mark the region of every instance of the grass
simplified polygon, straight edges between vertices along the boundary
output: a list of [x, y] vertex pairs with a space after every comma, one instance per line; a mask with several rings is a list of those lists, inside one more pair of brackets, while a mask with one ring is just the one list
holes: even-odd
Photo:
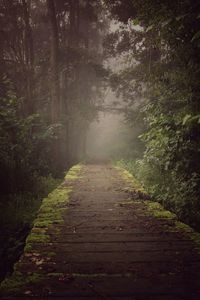
[[194, 242], [196, 250], [197, 250], [200, 255], [200, 233], [195, 231], [195, 230], [188, 225], [183, 223], [179, 221], [178, 221], [176, 222], [175, 223], [175, 228], [180, 231], [187, 237], [189, 238]]
[[[37, 249], [34, 249], [34, 245], [38, 243], [43, 244], [51, 242], [51, 238], [48, 232], [52, 227], [53, 225], [60, 224], [64, 223], [63, 216], [63, 212], [65, 212], [67, 208], [68, 203], [70, 194], [72, 191], [72, 181], [78, 178], [78, 174], [83, 166], [78, 165], [71, 168], [65, 177], [67, 185], [65, 181], [50, 193], [47, 197], [43, 199], [42, 203], [38, 212], [31, 231], [26, 240], [26, 245], [24, 250], [25, 256], [30, 255], [37, 253]], [[10, 277], [4, 280], [1, 286], [1, 290], [3, 293], [11, 291], [17, 290], [24, 286], [28, 283], [32, 283], [43, 279], [39, 276], [28, 276], [24, 280], [24, 278], [20, 273], [20, 262], [17, 262], [14, 267], [15, 271]], [[41, 256], [47, 257], [56, 255], [51, 251], [49, 251], [50, 255], [46, 255], [41, 253]], [[58, 233], [59, 230], [60, 229], [55, 227]]]
[[78, 176], [78, 174], [81, 170], [82, 169], [82, 165], [80, 164], [74, 166], [68, 171], [70, 172], [67, 172], [65, 176], [65, 180], [74, 180], [79, 178], [81, 176]]
[[26, 241], [26, 245], [27, 249], [26, 247], [25, 250], [26, 252], [28, 248], [29, 243], [30, 244], [39, 243], [46, 243], [50, 242], [50, 238], [48, 234], [41, 232], [43, 233], [34, 233], [30, 232], [32, 233], [27, 237]]
[[147, 208], [147, 213], [148, 213], [157, 218], [174, 219], [178, 218], [177, 217], [175, 214], [167, 210], [165, 210], [161, 204], [157, 202], [149, 201], [145, 201], [145, 204]]
[[0, 271], [0, 281], [4, 278], [6, 274], [12, 272], [14, 263], [18, 260], [23, 250], [25, 244], [25, 240], [32, 226], [38, 210], [41, 204], [42, 198], [48, 194], [52, 190], [56, 188], [60, 183], [60, 179], [55, 179], [50, 176], [48, 177], [38, 177], [34, 187], [35, 188], [34, 193], [26, 192], [15, 194], [3, 196], [0, 203]]
[[[155, 201], [147, 201], [141, 200], [141, 202], [145, 204], [146, 208], [146, 215], [149, 215], [159, 219], [169, 219], [174, 221], [174, 226], [167, 230], [173, 231], [177, 231], [181, 233], [193, 242], [195, 248], [198, 252], [200, 255], [200, 233], [195, 231], [193, 228], [186, 224], [179, 221], [177, 215], [170, 211], [165, 209], [164, 208], [161, 204]], [[134, 176], [120, 166], [121, 167], [117, 166], [118, 170], [120, 170], [122, 178], [124, 178], [135, 190], [139, 190], [145, 193], [144, 189], [141, 187], [140, 189], [139, 183], [134, 177]], [[130, 201], [133, 203], [134, 201], [135, 200]], [[128, 201], [124, 203], [128, 204]]]
[[31, 275], [26, 276], [21, 273], [22, 272], [15, 271], [11, 277], [4, 280], [1, 285], [1, 293], [11, 294], [16, 293], [23, 287], [26, 285], [33, 284], [42, 281], [42, 280], [44, 276], [40, 274], [36, 273], [32, 273]]
[[44, 197], [57, 186], [60, 184], [60, 179], [54, 179], [50, 176], [48, 177], [39, 177], [36, 185], [34, 194], [27, 192], [12, 195], [8, 195], [1, 201], [0, 206], [0, 228], [6, 228], [10, 229], [18, 227], [18, 225], [27, 224], [31, 225], [36, 216], [38, 210], [41, 204], [42, 198]]
[[136, 178], [128, 171], [123, 168], [120, 164], [117, 164], [115, 167], [119, 170], [121, 171], [122, 175], [122, 176], [125, 180], [134, 184], [134, 189], [136, 189], [138, 191], [145, 192], [143, 188]]
[[[43, 199], [42, 204], [39, 210], [37, 217], [34, 222], [34, 226], [30, 234], [27, 239], [26, 244], [26, 249], [32, 249], [32, 243], [45, 243], [50, 242], [50, 237], [48, 233], [47, 234], [47, 229], [51, 228], [52, 225], [57, 224], [63, 224], [64, 220], [63, 219], [63, 213], [66, 211], [69, 200], [70, 193], [72, 192], [72, 186], [66, 186], [64, 182], [51, 192], [47, 197]], [[69, 182], [78, 178], [78, 174], [81, 169], [81, 165], [76, 165], [69, 170], [65, 176], [65, 180]], [[37, 232], [34, 231], [37, 229]]]

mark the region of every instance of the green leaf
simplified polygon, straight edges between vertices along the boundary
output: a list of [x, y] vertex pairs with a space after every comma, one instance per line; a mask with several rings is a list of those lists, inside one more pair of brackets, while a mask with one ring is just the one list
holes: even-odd
[[198, 31], [193, 37], [191, 40], [191, 42], [192, 42], [199, 39], [200, 37], [200, 31]]
[[166, 21], [162, 22], [162, 27], [163, 27], [167, 26], [171, 21], [172, 23], [172, 19], [167, 19]]
[[146, 32], [147, 32], [151, 31], [154, 27], [153, 23], [152, 25], [151, 25], [146, 28]]
[[185, 125], [188, 123], [194, 123], [192, 122], [196, 123], [195, 122], [199, 124], [200, 124], [200, 114], [193, 116], [192, 116], [189, 114], [187, 115], [183, 118], [183, 120], [182, 124]]
[[185, 125], [191, 117], [191, 116], [192, 115], [188, 114], [186, 115], [185, 115], [184, 119], [183, 117], [182, 125]]
[[176, 17], [176, 20], [179, 21], [183, 19], [188, 15], [186, 14], [182, 15], [180, 15]]
[[132, 20], [133, 25], [139, 25], [139, 19], [136, 18]]

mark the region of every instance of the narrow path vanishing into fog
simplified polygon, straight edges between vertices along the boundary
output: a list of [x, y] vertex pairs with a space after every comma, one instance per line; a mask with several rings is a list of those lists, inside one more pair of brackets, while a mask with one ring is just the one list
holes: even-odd
[[[41, 273], [42, 280], [36, 280], [17, 291], [18, 299], [34, 299], [77, 300], [83, 299], [138, 300], [144, 299], [161, 300], [200, 299], [200, 257], [195, 251], [194, 244], [190, 239], [175, 227], [175, 220], [171, 218], [159, 218], [147, 213], [148, 207], [147, 200], [138, 200], [137, 193], [133, 192], [132, 182], [123, 178], [122, 171], [109, 165], [98, 165], [92, 164], [83, 166], [79, 177], [73, 181], [73, 189], [67, 209], [64, 216], [64, 222], [61, 226], [55, 224], [48, 230], [52, 241], [46, 242], [35, 242], [31, 254], [26, 253], [21, 259], [17, 268], [20, 273], [28, 276]], [[4, 299], [15, 299], [14, 293], [9, 297]]]

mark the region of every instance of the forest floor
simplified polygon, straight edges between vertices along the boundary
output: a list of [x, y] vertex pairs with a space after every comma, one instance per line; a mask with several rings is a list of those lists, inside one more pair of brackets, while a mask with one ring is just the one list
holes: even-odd
[[188, 299], [195, 300], [200, 299], [200, 257], [197, 245], [193, 239], [195, 233], [188, 227], [177, 221], [176, 216], [166, 211], [162, 210], [161, 206], [149, 200], [142, 198], [142, 194], [133, 185], [133, 180], [125, 176], [123, 171], [108, 164], [89, 164], [83, 166], [77, 175], [67, 178], [62, 187], [71, 189], [68, 203], [60, 202], [60, 209], [64, 204], [67, 209], [62, 210], [62, 222], [36, 222], [26, 246], [24, 254], [16, 266], [12, 277], [3, 282], [1, 299], [25, 299], [84, 300], [90, 299], [131, 300], [173, 300]]

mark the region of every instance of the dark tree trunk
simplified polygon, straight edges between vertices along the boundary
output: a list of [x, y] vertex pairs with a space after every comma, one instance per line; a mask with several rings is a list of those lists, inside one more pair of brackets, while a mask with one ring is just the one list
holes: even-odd
[[[85, 35], [84, 39], [85, 45], [86, 50], [88, 51], [89, 47], [89, 20], [85, 20]], [[86, 9], [89, 10], [89, 0], [87, 0], [86, 5]]]
[[[79, 0], [70, 0], [69, 2], [70, 6], [69, 17], [70, 32], [69, 41], [69, 47], [72, 49], [77, 49], [79, 45], [79, 29], [80, 11], [80, 7]], [[70, 102], [71, 100], [69, 97], [67, 100], [68, 102], [66, 106], [67, 108], [66, 113], [68, 116], [66, 135], [66, 139], [68, 140], [68, 144], [66, 148], [67, 155], [70, 162], [75, 162], [77, 157], [77, 145], [75, 146], [76, 141], [74, 141], [74, 133], [77, 129], [74, 124], [73, 120], [69, 118], [72, 112], [72, 106]], [[78, 68], [74, 68], [73, 73], [73, 85], [74, 85], [76, 81], [76, 85], [78, 80]], [[76, 93], [77, 96], [79, 86], [77, 85]], [[70, 65], [70, 60], [68, 63], [68, 68]], [[73, 100], [77, 101], [77, 98]], [[70, 87], [68, 88], [72, 88], [74, 87]]]
[[80, 15], [80, 11], [79, 0], [70, 0], [70, 33], [69, 46], [73, 48], [78, 46], [79, 38], [79, 27]]
[[47, 0], [47, 3], [49, 18], [51, 30], [51, 55], [50, 59], [51, 63], [51, 72], [50, 74], [51, 78], [50, 82], [51, 100], [51, 120], [53, 124], [59, 120], [60, 112], [60, 100], [59, 79], [59, 65], [58, 56], [59, 46], [58, 29], [56, 16], [55, 5], [54, 0]]
[[[58, 27], [56, 15], [55, 2], [54, 0], [47, 0], [47, 5], [50, 25], [51, 31], [51, 41], [50, 48], [51, 46], [50, 59], [50, 82], [51, 104], [51, 122], [55, 124], [59, 122], [60, 120], [61, 107], [60, 94], [59, 71], [59, 57], [58, 59], [59, 51], [59, 44]], [[59, 173], [63, 168], [63, 160], [61, 148], [62, 148], [62, 142], [60, 134], [56, 142], [54, 142], [52, 150], [52, 155], [54, 162], [55, 173]]]
[[34, 78], [34, 53], [33, 44], [32, 29], [30, 23], [30, 16], [31, 0], [22, 0], [23, 11], [24, 25], [25, 27], [24, 34], [25, 62], [25, 67], [26, 87], [27, 93], [26, 91], [27, 96], [26, 113], [29, 114], [33, 113], [35, 109], [34, 108], [34, 99], [33, 95], [34, 83], [33, 84]]

